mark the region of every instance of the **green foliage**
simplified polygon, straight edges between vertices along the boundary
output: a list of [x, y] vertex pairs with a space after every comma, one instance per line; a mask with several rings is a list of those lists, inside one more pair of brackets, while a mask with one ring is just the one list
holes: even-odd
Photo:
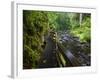
[[91, 19], [89, 15], [88, 17], [85, 16], [84, 15], [85, 19], [84, 17], [80, 28], [80, 26], [78, 26], [76, 27], [71, 30], [71, 33], [80, 38], [81, 41], [86, 42], [90, 42], [91, 36], [91, 30], [90, 32], [91, 28], [90, 30], [91, 23]]
[[67, 15], [70, 13], [58, 12], [48, 12], [47, 14], [48, 16], [48, 21], [49, 19], [48, 23], [49, 21], [49, 26], [53, 28], [57, 31], [61, 31], [62, 29], [62, 31], [70, 29], [71, 25], [70, 24], [70, 17]]
[[37, 67], [37, 63], [39, 58], [39, 52], [38, 54], [36, 50], [33, 51], [29, 46], [25, 45], [24, 48], [23, 59], [24, 57], [23, 62], [24, 63], [23, 66], [24, 70], [26, 68], [27, 69], [28, 68], [29, 69]]
[[60, 13], [57, 18], [56, 20], [57, 24], [57, 28], [58, 26], [57, 30], [62, 30], [62, 31], [70, 29], [70, 20], [68, 16], [68, 13]]
[[46, 33], [48, 29], [48, 18], [46, 13], [41, 11], [32, 11], [24, 10], [23, 13], [23, 55], [24, 53], [23, 58], [24, 56], [23, 61], [24, 68], [36, 68], [37, 64], [35, 63], [38, 62], [41, 54], [43, 50], [41, 46], [43, 44], [43, 40], [42, 35], [43, 37]]
[[68, 13], [68, 16], [70, 21], [69, 25], [70, 23], [70, 28], [69, 29], [71, 30], [75, 28], [79, 27], [79, 13]]
[[42, 46], [44, 41], [44, 37], [47, 36], [48, 33], [50, 29], [53, 29], [57, 31], [68, 31], [73, 35], [79, 37], [82, 42], [84, 41], [85, 42], [90, 42], [91, 37], [90, 34], [91, 18], [90, 14], [86, 14], [84, 13], [82, 17], [82, 22], [80, 26], [80, 14], [78, 13], [56, 12], [40, 11], [23, 10], [23, 68], [26, 69], [37, 68], [38, 64], [37, 64], [40, 58], [40, 56], [43, 52], [43, 50]]

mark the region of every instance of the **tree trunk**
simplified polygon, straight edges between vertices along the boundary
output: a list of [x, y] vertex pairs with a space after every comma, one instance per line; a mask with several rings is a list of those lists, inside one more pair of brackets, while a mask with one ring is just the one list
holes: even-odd
[[82, 13], [80, 13], [79, 21], [80, 25], [81, 28], [82, 20]]

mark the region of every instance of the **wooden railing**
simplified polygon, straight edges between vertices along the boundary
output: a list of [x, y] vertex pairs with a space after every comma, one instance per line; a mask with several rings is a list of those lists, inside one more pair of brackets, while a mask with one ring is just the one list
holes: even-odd
[[56, 55], [59, 65], [59, 66], [64, 67], [69, 67], [72, 66], [70, 67], [77, 66], [81, 66], [81, 65], [77, 59], [70, 51], [65, 48], [64, 47], [63, 45], [57, 42], [57, 47], [58, 47]]

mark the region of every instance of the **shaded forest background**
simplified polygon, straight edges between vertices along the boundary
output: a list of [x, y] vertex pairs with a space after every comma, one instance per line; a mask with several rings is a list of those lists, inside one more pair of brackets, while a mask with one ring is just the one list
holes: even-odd
[[79, 37], [80, 41], [82, 42], [86, 42], [90, 43], [91, 41], [91, 14], [87, 13], [79, 13], [63, 12], [58, 12], [42, 11], [37, 11], [27, 10], [23, 10], [23, 69], [28, 69], [37, 68], [39, 60], [44, 48], [43, 49], [44, 41], [44, 37], [47, 35], [51, 28], [58, 32], [61, 31], [65, 31], [72, 35], [73, 36]]

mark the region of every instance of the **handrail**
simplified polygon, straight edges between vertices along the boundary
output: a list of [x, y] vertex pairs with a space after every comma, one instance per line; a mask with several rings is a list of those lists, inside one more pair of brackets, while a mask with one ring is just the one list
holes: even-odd
[[[81, 65], [74, 55], [68, 50], [65, 49], [64, 46], [57, 42], [58, 49], [60, 53], [57, 53], [59, 54], [57, 55], [62, 54], [63, 58], [66, 62], [66, 64], [62, 64], [68, 67], [73, 66], [81, 66]], [[59, 57], [60, 57], [60, 56], [59, 55]]]

